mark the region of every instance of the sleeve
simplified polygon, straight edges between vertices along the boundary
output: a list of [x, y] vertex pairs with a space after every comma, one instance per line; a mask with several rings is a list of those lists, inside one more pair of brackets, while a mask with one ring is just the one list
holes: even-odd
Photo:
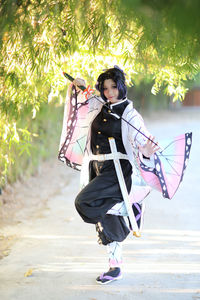
[[88, 99], [90, 111], [94, 110], [98, 110], [101, 109], [102, 106], [105, 102], [102, 98], [97, 96], [91, 95]]
[[144, 146], [147, 142], [147, 140], [150, 135], [149, 131], [146, 128], [143, 119], [139, 113], [135, 110], [134, 110], [129, 117], [129, 118], [128, 122], [133, 126], [129, 126], [128, 135], [129, 133], [129, 138], [132, 144], [136, 145], [137, 148], [139, 146], [137, 145]]
[[[151, 134], [149, 132], [146, 128], [144, 121], [141, 115], [134, 109], [134, 110], [131, 114], [130, 118], [129, 119], [129, 123], [133, 126], [129, 126], [128, 135], [129, 133], [129, 139], [131, 143], [134, 147], [138, 149], [138, 145], [143, 146], [147, 143], [148, 137], [150, 137]], [[154, 165], [154, 155], [153, 155], [149, 158], [144, 157], [142, 153], [139, 151], [138, 150], [138, 154], [139, 156], [141, 161], [146, 165], [150, 167], [153, 167]]]
[[71, 124], [76, 117], [77, 111], [78, 108], [83, 104], [88, 106], [88, 104], [87, 104], [84, 96], [83, 93], [76, 89], [75, 85], [72, 83], [71, 83], [68, 88], [65, 102], [64, 109], [63, 123], [62, 128], [60, 140], [59, 149], [60, 150], [64, 143], [68, 134], [69, 129], [71, 125]]

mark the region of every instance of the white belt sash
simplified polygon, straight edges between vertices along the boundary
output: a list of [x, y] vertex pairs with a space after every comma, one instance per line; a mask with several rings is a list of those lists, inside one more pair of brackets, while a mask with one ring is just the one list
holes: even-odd
[[115, 154], [111, 153], [107, 154], [90, 154], [89, 159], [92, 160], [102, 161], [109, 160], [113, 160], [114, 158], [114, 157], [118, 159], [124, 159], [128, 160], [128, 158], [127, 154], [119, 153], [121, 152], [116, 152]]
[[128, 193], [124, 178], [119, 159], [119, 154], [118, 154], [116, 145], [115, 140], [113, 137], [109, 137], [109, 142], [111, 150], [113, 157], [113, 159], [119, 183], [122, 194], [125, 204], [129, 218], [133, 232], [133, 233], [136, 237], [140, 237], [141, 236], [134, 213], [133, 214], [132, 206], [130, 202]]

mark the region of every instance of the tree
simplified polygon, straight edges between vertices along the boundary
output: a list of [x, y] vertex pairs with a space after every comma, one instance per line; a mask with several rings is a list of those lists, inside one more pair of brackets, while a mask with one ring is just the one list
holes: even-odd
[[[186, 83], [188, 78], [193, 78], [199, 71], [200, 20], [198, 15], [200, 4], [198, 0], [151, 0], [56, 0], [1, 0], [0, 13], [0, 107], [1, 119], [0, 123], [1, 143], [1, 149], [8, 147], [9, 143], [16, 142], [23, 139], [23, 127], [20, 132], [16, 126], [16, 121], [25, 113], [31, 113], [34, 118], [42, 103], [50, 101], [56, 97], [57, 101], [62, 102], [66, 81], [61, 74], [63, 70], [69, 72], [74, 76], [78, 75], [87, 79], [88, 83], [94, 85], [96, 77], [103, 69], [117, 64], [125, 70], [128, 84], [137, 83], [147, 78], [155, 81], [151, 91], [156, 94], [163, 85], [166, 94], [173, 95], [174, 100], [182, 99], [187, 89]], [[6, 157], [5, 149], [0, 155], [4, 162], [10, 163], [11, 158]]]

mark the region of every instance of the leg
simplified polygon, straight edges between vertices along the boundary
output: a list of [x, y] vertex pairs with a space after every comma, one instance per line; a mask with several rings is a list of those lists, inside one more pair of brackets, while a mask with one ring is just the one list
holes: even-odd
[[113, 178], [112, 173], [105, 176], [102, 174], [95, 177], [88, 185], [83, 188], [77, 196], [75, 200], [75, 206], [78, 212], [82, 218], [85, 222], [95, 224], [99, 222], [105, 216], [107, 211], [113, 206], [117, 203], [121, 202], [122, 200], [121, 196], [117, 190], [118, 188]]
[[113, 281], [118, 280], [122, 278], [121, 269], [120, 270], [122, 263], [122, 248], [121, 243], [115, 241], [107, 245], [107, 248], [109, 256], [109, 264], [110, 268], [109, 268], [108, 272], [104, 273], [97, 277], [96, 282], [102, 284], [106, 284]]
[[[138, 226], [141, 231], [143, 223], [144, 216], [145, 204], [146, 203], [140, 202], [142, 203], [131, 203], [132, 205], [133, 212], [135, 216]], [[125, 204], [126, 203], [122, 202], [114, 205], [107, 213], [108, 214], [119, 216], [122, 216], [127, 217], [128, 215]]]
[[[82, 218], [86, 222], [95, 224], [101, 222], [102, 218], [106, 215], [107, 211], [112, 208], [115, 204], [123, 201], [123, 200], [117, 176], [115, 171], [113, 162], [109, 161], [99, 162], [93, 161], [91, 165], [91, 176], [90, 181], [81, 191], [77, 196], [75, 200], [75, 205], [78, 212]], [[128, 190], [129, 191], [131, 187], [131, 174], [132, 170], [131, 166], [127, 165], [127, 161], [125, 161], [125, 168], [126, 172], [125, 176]]]
[[122, 263], [122, 247], [121, 243], [115, 241], [107, 245], [107, 249], [109, 256], [109, 264], [110, 268], [121, 267]]
[[125, 222], [124, 218], [125, 217], [107, 214], [103, 217], [102, 217], [101, 221], [96, 224], [96, 229], [98, 237], [98, 240], [99, 244], [107, 245], [115, 241], [120, 242], [121, 242], [126, 238], [130, 231], [127, 226], [126, 222]]

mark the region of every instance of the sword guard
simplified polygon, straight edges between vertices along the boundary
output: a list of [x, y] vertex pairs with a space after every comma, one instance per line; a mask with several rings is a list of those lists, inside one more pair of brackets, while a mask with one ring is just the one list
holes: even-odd
[[138, 231], [133, 231], [133, 235], [136, 237], [141, 237], [141, 233]]

